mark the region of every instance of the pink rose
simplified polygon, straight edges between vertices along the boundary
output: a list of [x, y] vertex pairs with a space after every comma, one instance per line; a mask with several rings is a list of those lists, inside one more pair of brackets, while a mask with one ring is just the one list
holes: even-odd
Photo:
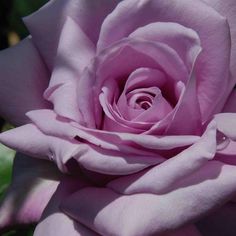
[[[40, 221], [34, 234], [38, 236], [51, 235], [104, 235], [135, 236], [154, 235], [195, 236], [204, 235], [225, 236], [236, 235], [234, 220], [236, 216], [236, 207], [233, 202], [236, 192], [236, 143], [235, 92], [233, 88], [236, 82], [236, 2], [232, 0], [95, 0], [53, 0], [38, 11], [24, 19], [31, 35], [16, 46], [0, 53], [0, 114], [19, 127], [1, 134], [0, 141], [10, 147], [35, 159], [19, 154], [15, 161], [13, 180], [0, 209], [0, 226], [1, 230], [18, 225]], [[217, 214], [209, 215], [214, 210]]]

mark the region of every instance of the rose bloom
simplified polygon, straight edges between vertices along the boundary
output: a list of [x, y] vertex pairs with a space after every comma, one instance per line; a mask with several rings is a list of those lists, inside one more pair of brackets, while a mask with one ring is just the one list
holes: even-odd
[[52, 0], [38, 11], [23, 19], [31, 35], [15, 46], [0, 53], [0, 114], [17, 127], [0, 135], [0, 142], [20, 152], [15, 157], [12, 182], [0, 206], [0, 227], [2, 232], [17, 226], [39, 222], [34, 233], [35, 236], [79, 236], [101, 235], [110, 236], [143, 236], [148, 235], [183, 236], [236, 236], [236, 207], [235, 203], [236, 187], [236, 94], [233, 90], [236, 80], [236, 0]]

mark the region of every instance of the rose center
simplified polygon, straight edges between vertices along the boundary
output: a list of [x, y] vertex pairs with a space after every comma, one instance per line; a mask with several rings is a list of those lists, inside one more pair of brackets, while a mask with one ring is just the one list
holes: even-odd
[[152, 106], [154, 98], [160, 94], [161, 93], [159, 89], [158, 88], [154, 88], [156, 89], [156, 94], [143, 90], [145, 91], [143, 91], [139, 89], [134, 90], [134, 91], [128, 93], [127, 95], [128, 105], [133, 108], [136, 109], [141, 109], [145, 110], [149, 109]]
[[137, 103], [142, 109], [146, 110], [150, 108], [152, 104], [151, 102], [145, 101], [137, 101]]

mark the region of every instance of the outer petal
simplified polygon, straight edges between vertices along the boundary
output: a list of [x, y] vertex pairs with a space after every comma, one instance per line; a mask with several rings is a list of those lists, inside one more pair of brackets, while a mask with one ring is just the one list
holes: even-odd
[[91, 59], [95, 54], [95, 46], [90, 40], [82, 31], [79, 26], [71, 18], [67, 18], [66, 22], [64, 26], [61, 34], [54, 66], [49, 86], [44, 94], [46, 99], [50, 101], [54, 104], [54, 110], [60, 115], [77, 121], [81, 119], [77, 102], [77, 86], [82, 72], [87, 65]]
[[123, 152], [119, 150], [104, 150], [91, 144], [91, 145], [78, 141], [75, 139], [72, 140], [46, 135], [39, 130], [36, 126], [30, 124], [6, 132], [0, 135], [0, 141], [6, 145], [14, 149], [38, 158], [44, 158], [52, 160], [57, 164], [59, 169], [64, 172], [67, 172], [66, 162], [73, 158], [75, 158], [81, 165], [90, 170], [96, 171], [100, 173], [111, 174], [115, 175], [118, 174], [122, 174], [122, 175], [136, 172], [152, 165], [158, 164], [164, 160], [164, 158], [157, 154], [149, 153], [143, 159], [143, 154], [141, 150], [139, 154]]
[[145, 1], [141, 0], [129, 0], [127, 1], [122, 1], [110, 15], [105, 20], [102, 26], [98, 44], [98, 49], [101, 50], [120, 39], [127, 36], [138, 28], [153, 22], [175, 22], [192, 29], [198, 33], [201, 40], [203, 51], [196, 69], [198, 84], [198, 91], [201, 110], [203, 121], [206, 121], [212, 114], [219, 103], [227, 98], [227, 90], [229, 73], [228, 68], [230, 57], [230, 41], [229, 28], [226, 19], [224, 18], [212, 8], [200, 1], [190, 0], [182, 0], [177, 2], [174, 0], [149, 0]]
[[[84, 128], [58, 116], [53, 112], [49, 110], [32, 111], [28, 114], [33, 121], [37, 126], [30, 124], [5, 132], [0, 135], [0, 141], [6, 145], [12, 148], [32, 156], [54, 160], [57, 164], [60, 170], [66, 172], [67, 170], [65, 163], [74, 157], [86, 168], [100, 173], [113, 174], [127, 174], [142, 170], [147, 167], [164, 161], [166, 159], [157, 151], [160, 150], [169, 155], [175, 153], [175, 149], [187, 146], [196, 142], [200, 136], [176, 136], [158, 137], [150, 135], [134, 135], [127, 133], [114, 133]], [[127, 143], [132, 143], [132, 145], [127, 145]]]
[[66, 200], [63, 208], [71, 217], [104, 235], [127, 235], [132, 236], [160, 234], [169, 230], [178, 228], [186, 223], [194, 221], [208, 212], [222, 204], [233, 196], [236, 192], [236, 167], [223, 164], [219, 162], [211, 161], [198, 171], [197, 171], [177, 185], [175, 190], [162, 195], [149, 194], [149, 193], [144, 194], [124, 195], [116, 193], [108, 189], [98, 188], [86, 188], [74, 194]]
[[216, 149], [216, 123], [213, 121], [208, 128], [199, 141], [194, 144], [190, 147], [186, 149], [179, 154], [167, 160], [159, 165], [152, 168], [147, 171], [133, 175], [122, 177], [110, 182], [107, 186], [113, 189], [126, 194], [143, 193], [163, 194], [168, 192], [175, 188], [176, 184], [183, 179], [187, 177], [204, 166], [209, 160], [212, 160], [215, 155]]
[[236, 4], [234, 0], [202, 0], [211, 6], [218, 11], [221, 15], [226, 17], [229, 23], [230, 28], [231, 40], [231, 59], [230, 64], [231, 68], [231, 72], [233, 76], [233, 80], [236, 81], [236, 27], [235, 23], [236, 17]]
[[164, 158], [157, 154], [155, 155], [152, 154], [148, 155], [129, 154], [119, 151], [115, 151], [96, 148], [95, 146], [91, 145], [81, 144], [79, 147], [80, 149], [74, 157], [83, 167], [89, 170], [100, 173], [112, 175], [125, 175], [137, 172], [146, 168], [150, 166], [156, 165], [165, 160]]
[[92, 42], [96, 43], [100, 30], [101, 25], [104, 19], [114, 8], [119, 1], [120, 0], [95, 0], [97, 1], [89, 0], [52, 0], [39, 10], [31, 15], [25, 18], [24, 20], [32, 36], [34, 41], [47, 64], [50, 69], [52, 69], [54, 62], [54, 58], [56, 54], [59, 38], [60, 33], [65, 21], [67, 17], [71, 17], [75, 22], [79, 24], [82, 30], [91, 40]]
[[66, 177], [60, 184], [57, 190], [51, 199], [44, 212], [41, 220], [39, 224], [38, 224], [34, 233], [34, 236], [45, 236], [43, 235], [52, 236], [63, 236], [67, 235], [72, 236], [96, 236], [96, 233], [88, 229], [80, 223], [75, 222], [60, 210], [60, 204], [70, 195], [79, 189], [81, 189], [88, 184], [76, 178], [72, 179]]
[[73, 157], [73, 154], [78, 151], [79, 146], [77, 141], [71, 141], [67, 139], [63, 139], [43, 134], [37, 127], [32, 124], [28, 124], [8, 131], [0, 134], [0, 142], [11, 148], [24, 153], [33, 157], [42, 158], [54, 161], [57, 163], [58, 167], [61, 171], [66, 172], [67, 170], [65, 165], [68, 160]]
[[60, 179], [60, 175], [57, 169], [54, 165], [49, 162], [41, 160], [36, 160], [28, 157], [21, 154], [17, 154], [14, 163], [13, 175], [13, 179], [11, 184], [0, 206], [0, 231], [13, 226], [20, 224], [27, 224], [36, 223], [39, 219], [43, 211], [57, 187]]
[[27, 38], [15, 46], [9, 49], [4, 50], [0, 52], [0, 99], [1, 103], [0, 110], [0, 115], [10, 122], [15, 125], [21, 125], [27, 123], [29, 119], [24, 115], [27, 111], [36, 109], [45, 108], [49, 107], [49, 104], [43, 98], [43, 93], [46, 88], [48, 84], [49, 77], [48, 72], [32, 42], [31, 38]]
[[[161, 151], [168, 153], [169, 157], [175, 153], [174, 149], [188, 146], [196, 142], [201, 137], [197, 136], [173, 136], [159, 137], [151, 135], [139, 135], [135, 134], [110, 132], [99, 130], [90, 129], [80, 126], [58, 116], [53, 111], [47, 110], [40, 110], [36, 111], [33, 111], [27, 114], [40, 130], [48, 136], [61, 139], [72, 141], [78, 140], [78, 147], [71, 157], [77, 158], [78, 162], [88, 169], [96, 172], [110, 174], [122, 174], [122, 175], [136, 172], [147, 167], [161, 162], [165, 160], [162, 156]], [[50, 146], [53, 148], [60, 148], [60, 146]]]

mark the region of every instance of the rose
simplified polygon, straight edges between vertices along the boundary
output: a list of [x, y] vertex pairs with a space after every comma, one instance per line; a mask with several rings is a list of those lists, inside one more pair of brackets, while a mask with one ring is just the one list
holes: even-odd
[[[235, 191], [233, 163], [227, 154], [232, 153], [233, 146], [234, 135], [233, 114], [218, 114], [204, 132], [205, 127], [217, 112], [221, 110], [234, 84], [234, 37], [233, 14], [235, 10], [235, 4], [228, 1], [222, 9], [222, 3], [217, 1], [214, 6], [219, 12], [202, 2], [184, 1], [122, 1], [117, 7], [115, 2], [96, 3], [81, 1], [54, 1], [25, 20], [33, 38], [28, 38], [14, 48], [1, 52], [1, 83], [3, 90], [0, 96], [7, 106], [1, 107], [1, 113], [15, 124], [25, 125], [1, 135], [1, 141], [29, 155], [53, 160], [63, 172], [68, 172], [73, 177], [62, 177], [60, 186], [51, 200], [35, 233], [37, 235], [92, 234], [82, 224], [99, 233], [107, 235], [148, 235], [154, 233], [158, 234], [181, 227], [189, 222], [193, 222], [211, 210], [231, 199]], [[17, 157], [15, 165], [15, 177], [1, 208], [1, 225], [31, 222], [37, 220], [54, 191], [59, 180], [58, 173], [51, 169], [57, 176], [48, 176], [48, 168], [52, 168], [51, 164], [40, 161], [28, 160], [24, 157]], [[174, 235], [199, 234], [192, 225], [175, 231]], [[13, 212], [10, 208], [16, 196], [25, 194], [25, 182], [30, 186], [23, 202], [14, 205]], [[54, 109], [50, 111], [50, 106], [41, 96], [47, 85], [49, 74], [52, 74], [49, 86], [44, 94], [46, 99], [53, 103]], [[233, 94], [224, 110], [232, 112]], [[27, 71], [18, 84], [14, 81], [23, 71]], [[14, 91], [16, 99], [9, 99], [9, 91]], [[78, 229], [74, 230], [74, 222], [68, 218], [67, 214], [75, 220]], [[232, 40], [231, 59], [229, 39], [230, 33]], [[31, 121], [27, 120], [24, 114], [27, 110], [32, 112], [27, 113]], [[83, 187], [102, 185], [100, 189]], [[224, 16], [227, 12], [230, 28]], [[201, 222], [200, 229], [206, 230]], [[192, 114], [186, 119], [186, 112]], [[94, 172], [106, 174], [97, 176]], [[57, 229], [62, 221], [62, 229]], [[86, 179], [80, 183], [78, 179]], [[44, 21], [51, 25], [45, 26]], [[94, 17], [89, 14], [92, 10]], [[54, 214], [56, 208], [58, 213]]]
[[[218, 1], [152, 0], [144, 1], [130, 0], [120, 1], [57, 0], [49, 3], [37, 12], [24, 19], [32, 37], [28, 37], [15, 47], [1, 52], [1, 100], [5, 105], [0, 108], [1, 114], [19, 127], [0, 135], [1, 142], [30, 156], [53, 160], [64, 174], [62, 176], [49, 162], [20, 156], [16, 157], [15, 172], [12, 185], [1, 206], [0, 226], [3, 228], [10, 225], [34, 222], [44, 213], [34, 235], [92, 235], [96, 232], [103, 235], [145, 235], [169, 233], [174, 230], [173, 235], [199, 235], [197, 228], [189, 223], [197, 221], [209, 212], [222, 206], [232, 198], [236, 191], [234, 163], [230, 155], [234, 154], [235, 127], [234, 122], [234, 92], [229, 96], [235, 83], [235, 28], [233, 21], [236, 5], [233, 1]], [[198, 226], [203, 233], [212, 230], [201, 221]], [[23, 201], [15, 203], [14, 199], [20, 196]], [[216, 114], [223, 111], [232, 113]], [[52, 195], [60, 181], [57, 191]]]

